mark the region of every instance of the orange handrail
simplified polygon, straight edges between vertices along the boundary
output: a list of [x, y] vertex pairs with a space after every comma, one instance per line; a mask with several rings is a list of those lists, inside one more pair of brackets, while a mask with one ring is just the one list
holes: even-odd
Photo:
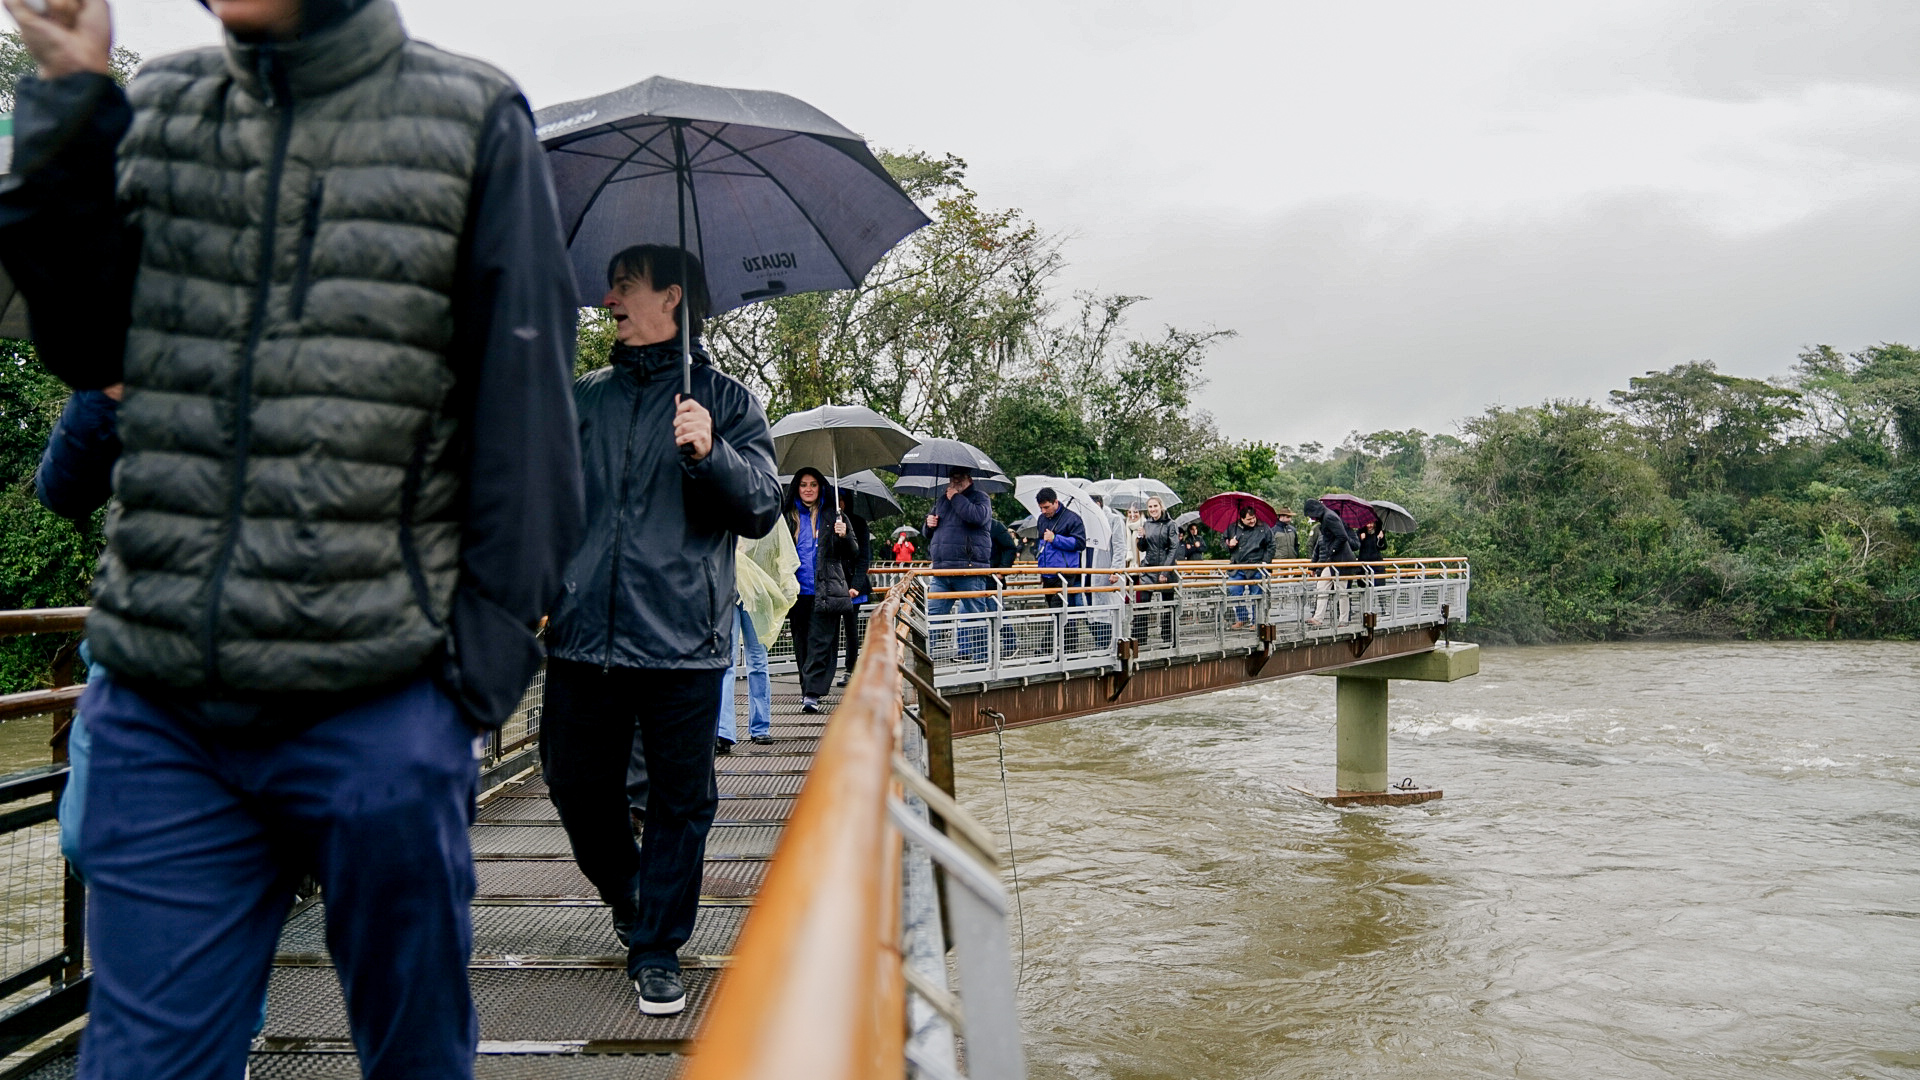
[[684, 1080], [897, 1080], [903, 1072], [906, 1031], [905, 988], [900, 949], [901, 840], [888, 821], [887, 800], [894, 786], [890, 768], [903, 706], [898, 673], [902, 649], [894, 628], [904, 590], [895, 590], [870, 619], [861, 658], [827, 726], [819, 751], [692, 1053]]

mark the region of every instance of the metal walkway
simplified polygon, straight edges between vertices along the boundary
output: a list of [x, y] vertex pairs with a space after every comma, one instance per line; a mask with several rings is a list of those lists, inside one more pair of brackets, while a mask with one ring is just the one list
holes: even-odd
[[[687, 1011], [673, 1018], [648, 1018], [639, 1013], [606, 907], [576, 866], [537, 767], [483, 795], [471, 834], [476, 865], [471, 976], [482, 1041], [476, 1076], [522, 1080], [667, 1080], [680, 1074], [685, 1050], [702, 1021], [817, 749], [833, 700], [820, 715], [800, 714], [797, 686], [775, 679], [773, 745], [740, 744], [716, 760], [720, 804], [710, 836], [694, 936], [681, 954], [689, 996]], [[325, 947], [325, 898], [316, 896], [296, 904], [283, 930], [269, 987], [267, 1025], [249, 1061], [253, 1080], [353, 1080], [360, 1075], [339, 986]], [[75, 1055], [70, 1045], [18, 1077], [58, 1080], [74, 1075]]]

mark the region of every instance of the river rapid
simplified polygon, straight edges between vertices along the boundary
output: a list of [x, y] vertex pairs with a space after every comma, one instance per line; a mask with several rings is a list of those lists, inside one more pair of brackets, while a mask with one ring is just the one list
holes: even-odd
[[962, 801], [1003, 837], [1012, 821], [1025, 926], [1020, 1000], [1033, 1078], [1577, 1077], [1769, 1078], [1920, 1077], [1920, 643], [1592, 645], [1483, 650], [1482, 675], [1452, 685], [1392, 684], [1392, 775], [1446, 788], [1444, 800], [1410, 808], [1329, 809], [1288, 789], [1292, 782], [1330, 788], [1334, 748], [1333, 681], [1310, 676], [1005, 734], [1005, 805], [995, 737], [968, 738], [957, 746]]

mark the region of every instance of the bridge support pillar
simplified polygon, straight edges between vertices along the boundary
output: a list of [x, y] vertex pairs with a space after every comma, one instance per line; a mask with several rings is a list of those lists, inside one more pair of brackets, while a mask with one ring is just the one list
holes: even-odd
[[1389, 683], [1396, 679], [1430, 682], [1452, 682], [1479, 673], [1478, 645], [1450, 643], [1427, 652], [1384, 659], [1324, 673], [1336, 678], [1336, 759], [1335, 790], [1332, 794], [1302, 790], [1330, 805], [1405, 805], [1442, 798], [1442, 789], [1392, 785], [1388, 759]]
[[1336, 691], [1337, 730], [1336, 737], [1336, 790], [1341, 793], [1384, 792], [1388, 790], [1388, 745], [1389, 679], [1338, 677]]

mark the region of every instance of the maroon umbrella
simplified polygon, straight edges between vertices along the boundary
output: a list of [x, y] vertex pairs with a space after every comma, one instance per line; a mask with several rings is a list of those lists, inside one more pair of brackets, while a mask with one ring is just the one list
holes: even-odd
[[1356, 496], [1344, 494], [1330, 494], [1321, 496], [1320, 501], [1338, 514], [1344, 523], [1351, 527], [1356, 528], [1377, 523], [1379, 519], [1371, 503]]
[[1271, 505], [1259, 497], [1248, 493], [1235, 491], [1220, 494], [1209, 498], [1198, 507], [1200, 521], [1214, 531], [1224, 533], [1241, 515], [1246, 508], [1252, 509], [1260, 523], [1271, 526], [1277, 523], [1278, 515]]

